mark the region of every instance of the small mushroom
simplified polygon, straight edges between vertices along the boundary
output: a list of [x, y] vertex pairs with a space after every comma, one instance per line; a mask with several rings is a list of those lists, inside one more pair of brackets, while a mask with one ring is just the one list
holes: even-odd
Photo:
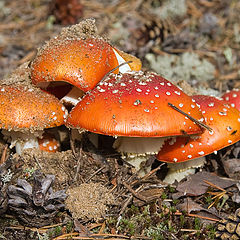
[[132, 69], [137, 71], [141, 69], [141, 61], [135, 57], [125, 53], [111, 46], [107, 41], [96, 34], [96, 27], [94, 21], [90, 19], [88, 19], [76, 25], [63, 29], [61, 33], [55, 38], [50, 40], [38, 53], [31, 65], [31, 74], [32, 82], [42, 88], [47, 88], [50, 82], [53, 83], [66, 82], [70, 84], [74, 87], [62, 101], [69, 102], [74, 105], [78, 102], [78, 98], [82, 96], [84, 92], [91, 90], [106, 74], [122, 63], [131, 60], [132, 63], [123, 65], [114, 71], [116, 73], [121, 72], [125, 72]]
[[191, 172], [194, 173], [196, 167], [200, 167], [204, 164], [204, 160], [202, 157], [232, 144], [240, 140], [240, 112], [236, 109], [230, 106], [225, 101], [209, 96], [197, 95], [192, 97], [200, 107], [201, 110], [207, 125], [213, 129], [209, 131], [207, 130], [201, 134], [193, 136], [182, 137], [178, 137], [173, 141], [166, 141], [164, 145], [157, 155], [158, 160], [169, 163], [170, 172], [165, 179], [165, 181], [171, 183], [175, 181], [175, 179], [179, 181]]
[[60, 149], [60, 143], [53, 135], [48, 133], [44, 133], [41, 138], [38, 138], [39, 149], [46, 152], [50, 152], [54, 153], [59, 151]]
[[105, 80], [100, 82], [93, 90], [88, 92], [76, 106], [72, 109], [67, 120], [67, 126], [74, 128], [82, 128], [94, 133], [118, 137], [113, 146], [118, 151], [139, 170], [142, 160], [146, 161], [147, 155], [156, 154], [163, 143], [169, 136], [178, 136], [184, 134], [195, 134], [203, 132], [201, 128], [187, 117], [170, 107], [169, 103], [179, 107], [183, 111], [198, 120], [203, 122], [203, 117], [197, 105], [193, 102], [191, 97], [188, 96], [177, 87], [167, 80], [154, 73], [144, 73], [140, 71], [116, 75], [112, 74]]
[[51, 128], [59, 126], [65, 123], [65, 120], [68, 114], [66, 108], [61, 104], [57, 98], [36, 88], [28, 88], [28, 87], [19, 85], [15, 87], [8, 85], [1, 85], [0, 88], [0, 127], [4, 136], [11, 142], [11, 147], [15, 146], [17, 153], [21, 154], [22, 150], [28, 148], [39, 147], [37, 137], [41, 136], [42, 133], [45, 128]]
[[240, 90], [238, 89], [234, 89], [232, 90], [227, 92], [221, 97], [233, 107], [237, 108], [240, 112]]

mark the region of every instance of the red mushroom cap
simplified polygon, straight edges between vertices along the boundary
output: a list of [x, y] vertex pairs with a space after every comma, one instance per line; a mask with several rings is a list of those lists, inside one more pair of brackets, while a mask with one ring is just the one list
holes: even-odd
[[8, 130], [12, 129], [17, 131], [24, 130], [32, 130], [32, 131], [59, 126], [64, 124], [65, 120], [67, 116], [67, 112], [66, 108], [62, 105], [58, 99], [52, 95], [35, 88], [28, 88], [21, 86], [14, 87], [10, 85], [0, 85], [0, 128]]
[[70, 40], [66, 40], [58, 44], [51, 44], [46, 48], [40, 52], [33, 62], [31, 67], [32, 69], [31, 75], [32, 81], [36, 85], [42, 82], [63, 81], [67, 82], [79, 88], [84, 91], [87, 91], [93, 88], [104, 76], [108, 72], [118, 65], [118, 61], [112, 48], [107, 42], [101, 39], [90, 38], [88, 39]]
[[186, 138], [182, 137], [177, 137], [175, 142], [173, 141], [166, 141], [164, 145], [158, 154], [157, 159], [161, 161], [173, 163], [185, 161], [204, 156], [223, 148], [236, 142], [240, 140], [240, 112], [236, 109], [227, 105], [225, 101], [217, 99], [218, 98], [207, 96], [198, 95], [193, 97], [198, 105], [199, 104], [205, 119], [207, 125], [212, 128], [213, 131], [205, 131], [203, 134], [191, 137]]
[[194, 134], [202, 132], [202, 129], [186, 117], [169, 106], [168, 103], [171, 103], [198, 120], [203, 120], [203, 116], [197, 105], [193, 102], [191, 98], [167, 80], [154, 73], [133, 72], [118, 75], [112, 74], [106, 80], [102, 82], [84, 97], [72, 110], [67, 121], [67, 125], [74, 128], [83, 128], [89, 131], [106, 135], [140, 137], [159, 137], [181, 135], [185, 132], [189, 134]]
[[238, 89], [233, 89], [233, 90], [226, 93], [221, 97], [229, 104], [233, 107], [234, 107], [240, 111], [240, 90]]
[[60, 147], [60, 143], [53, 135], [48, 133], [44, 133], [42, 137], [40, 138], [38, 138], [39, 148], [39, 149], [43, 151], [55, 153], [55, 152], [59, 151]]

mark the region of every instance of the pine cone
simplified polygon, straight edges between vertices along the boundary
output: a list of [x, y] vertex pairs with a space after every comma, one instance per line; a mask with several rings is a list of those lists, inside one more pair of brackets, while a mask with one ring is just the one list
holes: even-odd
[[52, 14], [55, 16], [56, 20], [56, 22], [61, 24], [64, 25], [69, 25], [76, 24], [83, 15], [83, 6], [80, 2], [79, 0], [52, 0], [50, 3], [50, 14]]
[[8, 158], [4, 163], [0, 165], [0, 214], [2, 214], [6, 212], [7, 208], [8, 201], [7, 192], [8, 185], [9, 185], [13, 174], [11, 171], [10, 166], [11, 168], [12, 159], [10, 158]]
[[162, 43], [167, 37], [167, 36], [171, 35], [173, 31], [173, 27], [172, 23], [166, 20], [163, 21], [159, 19], [152, 18], [153, 19], [149, 18], [151, 19], [147, 19], [146, 22], [144, 22], [143, 26], [135, 32], [135, 37], [138, 41], [137, 42], [139, 45], [141, 47], [148, 44], [148, 42], [152, 41], [153, 46], [156, 46]]
[[240, 209], [237, 209], [235, 215], [230, 215], [228, 218], [221, 221], [219, 223], [217, 226], [217, 230], [216, 235], [217, 239], [228, 240], [235, 240], [240, 239]]
[[130, 33], [129, 40], [127, 46], [128, 51], [135, 55], [139, 57], [143, 57], [154, 48], [157, 47], [159, 48], [168, 36], [175, 34], [176, 28], [174, 24], [169, 20], [162, 20], [157, 17], [150, 14], [146, 14], [141, 12], [137, 18], [135, 15], [127, 18], [123, 21], [123, 25], [127, 27]]
[[33, 188], [26, 180], [22, 179], [18, 179], [17, 186], [11, 185], [8, 188], [8, 192], [9, 200], [8, 202], [10, 211], [16, 214], [16, 216], [21, 224], [26, 225], [32, 227], [39, 227], [47, 225], [52, 224], [56, 215], [64, 206], [64, 201], [67, 196], [64, 189], [53, 193], [52, 187], [51, 187], [55, 179], [54, 175], [47, 175], [44, 178], [43, 175], [38, 169], [33, 175], [34, 180], [33, 183]]

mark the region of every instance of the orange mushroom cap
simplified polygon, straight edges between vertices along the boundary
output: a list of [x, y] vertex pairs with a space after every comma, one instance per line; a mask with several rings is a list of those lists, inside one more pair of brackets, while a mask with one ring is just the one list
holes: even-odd
[[177, 106], [182, 110], [198, 120], [204, 120], [201, 112], [191, 98], [167, 80], [154, 73], [144, 73], [140, 71], [116, 75], [112, 74], [104, 81], [100, 82], [98, 86], [88, 93], [83, 98], [72, 110], [67, 120], [67, 126], [75, 128], [83, 128], [89, 131], [107, 135], [137, 137], [159, 137], [181, 135], [185, 132], [189, 134], [199, 133], [203, 131], [194, 123], [182, 114], [171, 108], [168, 104], [169, 102]]
[[229, 104], [233, 107], [234, 107], [240, 111], [240, 90], [238, 89], [233, 89], [233, 90], [226, 93], [221, 97]]
[[31, 66], [32, 70], [31, 74], [32, 82], [37, 85], [42, 82], [61, 81], [65, 81], [79, 88], [84, 91], [87, 91], [93, 88], [104, 76], [108, 72], [119, 64], [112, 48], [108, 43], [101, 39], [88, 38], [90, 39], [68, 40], [55, 45], [51, 44], [36, 57]]
[[38, 138], [39, 149], [43, 151], [50, 152], [54, 153], [60, 150], [60, 143], [54, 136], [50, 134], [44, 133], [42, 137], [43, 138]]
[[[110, 71], [117, 67], [121, 62], [119, 61], [133, 61], [129, 65], [129, 69], [137, 71], [141, 69], [141, 61], [135, 57], [112, 47], [108, 42], [96, 35], [96, 27], [93, 20], [88, 19], [78, 24], [63, 29], [61, 33], [55, 38], [50, 40], [38, 53], [31, 65], [31, 78], [33, 83], [37, 85], [48, 82], [57, 81], [62, 81], [67, 82], [80, 89], [84, 92], [90, 90]], [[113, 73], [118, 73], [120, 69], [116, 69]]]
[[181, 137], [177, 137], [175, 142], [170, 140], [166, 141], [164, 145], [158, 154], [157, 157], [158, 160], [171, 163], [182, 162], [207, 155], [213, 152], [223, 148], [236, 142], [240, 140], [240, 112], [236, 109], [229, 106], [225, 101], [209, 96], [197, 95], [192, 98], [199, 104], [205, 119], [207, 125], [212, 128], [212, 131], [205, 131], [203, 134], [192, 137], [190, 136], [187, 138]]
[[67, 111], [65, 107], [61, 104], [57, 98], [36, 88], [28, 88], [21, 86], [14, 87], [10, 85], [2, 85], [0, 88], [0, 128], [8, 130], [22, 131], [27, 130], [35, 131], [36, 130], [41, 130], [45, 128], [49, 128], [58, 126], [63, 125], [67, 116]]

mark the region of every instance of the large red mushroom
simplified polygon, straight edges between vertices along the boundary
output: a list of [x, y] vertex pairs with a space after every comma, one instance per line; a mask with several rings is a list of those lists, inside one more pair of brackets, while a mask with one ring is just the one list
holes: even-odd
[[117, 138], [113, 146], [128, 160], [138, 169], [140, 168], [140, 160], [146, 160], [146, 154], [156, 154], [163, 143], [169, 136], [177, 136], [185, 134], [194, 134], [201, 133], [203, 130], [196, 124], [187, 117], [169, 106], [170, 103], [179, 108], [190, 116], [202, 122], [204, 121], [203, 115], [193, 100], [177, 87], [167, 80], [154, 73], [144, 73], [140, 71], [116, 75], [112, 74], [105, 80], [100, 82], [92, 91], [88, 92], [76, 106], [72, 110], [67, 120], [67, 126], [74, 128], [83, 129], [100, 134], [113, 136]]
[[[207, 124], [212, 130], [207, 130], [203, 133], [198, 135], [185, 137], [177, 137], [173, 142], [170, 140], [165, 142], [164, 146], [162, 147], [157, 156], [158, 160], [169, 163], [170, 171], [165, 181], [172, 183], [176, 179], [178, 181], [190, 172], [193, 173], [193, 169], [203, 162], [202, 157], [219, 150], [240, 140], [240, 112], [236, 109], [227, 104], [224, 100], [209, 96], [197, 95], [192, 97], [200, 107], [201, 110]], [[185, 172], [182, 174], [179, 172]]]

